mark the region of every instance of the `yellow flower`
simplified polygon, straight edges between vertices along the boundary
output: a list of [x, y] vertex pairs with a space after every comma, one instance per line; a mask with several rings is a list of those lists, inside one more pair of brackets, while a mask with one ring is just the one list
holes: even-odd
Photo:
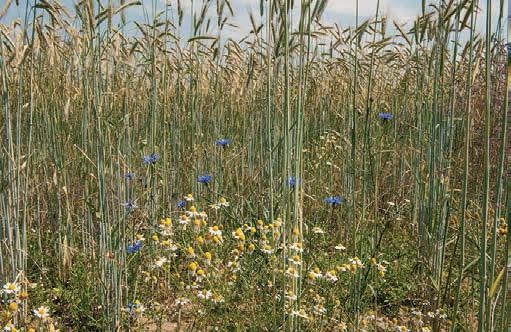
[[14, 312], [18, 310], [18, 304], [15, 302], [11, 302], [8, 307], [9, 311]]
[[251, 253], [255, 250], [255, 248], [254, 244], [250, 243], [248, 246], [248, 252]]
[[233, 233], [233, 235], [237, 240], [241, 241], [245, 241], [245, 235], [242, 230], [241, 228], [237, 228]]
[[292, 263], [294, 263], [296, 265], [300, 265], [301, 263], [301, 259], [299, 255], [294, 255], [292, 258]]
[[194, 256], [194, 249], [190, 246], [186, 248], [185, 251], [188, 256]]
[[240, 252], [244, 251], [244, 245], [241, 241], [238, 245], [238, 248], [237, 248]]
[[159, 239], [157, 234], [155, 234], [151, 237], [153, 241], [157, 242]]
[[196, 262], [192, 262], [188, 264], [188, 267], [187, 267], [189, 271], [194, 272], [197, 270], [198, 266], [198, 264]]

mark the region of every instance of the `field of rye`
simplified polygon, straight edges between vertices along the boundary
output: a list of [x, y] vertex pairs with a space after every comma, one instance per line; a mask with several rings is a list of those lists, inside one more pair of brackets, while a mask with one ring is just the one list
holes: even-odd
[[[507, 100], [506, 4], [504, 0], [417, 0], [416, 18], [399, 24], [385, 14], [385, 0], [370, 1], [373, 14], [368, 18], [358, 13], [368, 0], [352, 0], [354, 25], [337, 24], [324, 20], [328, 0], [253, 0], [254, 9], [243, 27], [233, 24], [242, 0], [21, 0], [4, 0], [0, 7], [0, 329], [10, 331], [505, 331], [511, 322], [507, 263], [509, 246], [508, 227], [511, 210]], [[14, 10], [23, 14], [17, 20], [8, 14]]]

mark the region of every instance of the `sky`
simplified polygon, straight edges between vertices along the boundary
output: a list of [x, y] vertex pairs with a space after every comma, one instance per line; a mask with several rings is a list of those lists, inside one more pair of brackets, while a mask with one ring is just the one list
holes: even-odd
[[[229, 28], [224, 32], [224, 36], [230, 37], [235, 39], [240, 38], [250, 31], [249, 14], [251, 11], [257, 19], [258, 15], [259, 0], [230, 0], [235, 14], [231, 21], [236, 27]], [[401, 24], [411, 23], [414, 19], [421, 11], [421, 6], [422, 0], [380, 0], [381, 13], [393, 20]], [[329, 0], [327, 7], [323, 15], [323, 22], [327, 24], [337, 23], [343, 27], [354, 26], [356, 17], [355, 13], [355, 0]], [[375, 15], [376, 4], [378, 0], [359, 0], [359, 22]], [[17, 17], [24, 17], [24, 2], [30, 0], [20, 0], [20, 7], [12, 5], [6, 16], [1, 19], [0, 23], [7, 24]], [[132, 7], [126, 12], [128, 21], [144, 21], [146, 17], [143, 6]], [[480, 13], [477, 25], [480, 32], [484, 31], [484, 17], [486, 9], [486, 0], [480, 0], [480, 5], [483, 11]], [[178, 0], [156, 0], [159, 11], [163, 9], [166, 2], [170, 2], [171, 6], [175, 6]], [[492, 0], [492, 11], [495, 21], [498, 14], [500, 0]], [[148, 15], [151, 16], [153, 0], [142, 0], [144, 6]], [[73, 8], [73, 4], [76, 0], [60, 0], [60, 3], [69, 8]], [[192, 0], [181, 0], [183, 6], [190, 10]], [[194, 0], [195, 8], [199, 8], [203, 0]], [[189, 27], [189, 18], [185, 15], [184, 27]], [[214, 5], [209, 12], [211, 16], [216, 16]], [[120, 2], [120, 0], [113, 0], [114, 6]], [[429, 0], [428, 3], [436, 3], [438, 0], [433, 1]], [[503, 12], [508, 12], [506, 7]], [[188, 32], [185, 28], [184, 35]], [[103, 0], [104, 4], [109, 0]], [[134, 25], [129, 26], [134, 29]], [[505, 2], [507, 8], [507, 0]], [[295, 0], [295, 3], [300, 3]]]

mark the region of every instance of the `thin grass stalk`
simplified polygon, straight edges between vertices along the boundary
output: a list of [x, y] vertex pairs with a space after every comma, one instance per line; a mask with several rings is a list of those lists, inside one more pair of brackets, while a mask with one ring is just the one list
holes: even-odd
[[[455, 299], [452, 311], [451, 318], [453, 322], [451, 331], [455, 331], [458, 321], [458, 314], [457, 312], [460, 300], [462, 283], [464, 278], [463, 274], [465, 266], [466, 246], [465, 242], [467, 205], [468, 183], [470, 153], [471, 131], [472, 96], [472, 75], [474, 51], [473, 53], [474, 41], [475, 14], [473, 10], [470, 15], [470, 29], [468, 58], [466, 83], [465, 88], [465, 102], [466, 115], [464, 122], [464, 132], [463, 177], [462, 191], [459, 210], [460, 228], [458, 234], [461, 250], [459, 265], [459, 272]], [[471, 0], [471, 7], [474, 8], [478, 5], [476, 0]]]
[[489, 216], [489, 201], [490, 191], [489, 187], [490, 175], [490, 139], [491, 117], [491, 29], [491, 10], [492, 0], [487, 0], [486, 6], [486, 30], [485, 53], [485, 113], [484, 136], [484, 176], [483, 180], [482, 221], [480, 243], [480, 266], [479, 275], [480, 279], [479, 294], [478, 332], [483, 332], [487, 326], [487, 318], [485, 312], [487, 304], [487, 283], [488, 279], [487, 270], [487, 227]]

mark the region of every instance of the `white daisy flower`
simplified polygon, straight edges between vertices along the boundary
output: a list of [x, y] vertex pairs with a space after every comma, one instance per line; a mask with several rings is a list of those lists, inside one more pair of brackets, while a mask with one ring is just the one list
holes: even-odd
[[334, 248], [339, 251], [343, 251], [346, 250], [346, 247], [341, 244], [339, 244], [334, 247]]
[[12, 283], [11, 282], [7, 282], [3, 287], [3, 292], [7, 294], [15, 294], [19, 292], [20, 290], [20, 286], [16, 282]]
[[190, 299], [189, 301], [188, 299], [184, 297], [180, 297], [175, 300], [175, 304], [178, 306], [183, 306], [189, 303], [190, 303]]
[[313, 233], [318, 234], [323, 234], [326, 232], [319, 227], [313, 227], [312, 230]]
[[154, 265], [157, 267], [161, 267], [168, 261], [167, 258], [163, 257], [159, 257], [155, 262]]
[[209, 290], [202, 290], [197, 293], [198, 298], [203, 299], [209, 300], [211, 297], [212, 296], [212, 292]]
[[45, 306], [41, 306], [36, 309], [33, 310], [34, 315], [39, 318], [42, 319], [47, 319], [45, 318], [49, 317], [49, 308]]

